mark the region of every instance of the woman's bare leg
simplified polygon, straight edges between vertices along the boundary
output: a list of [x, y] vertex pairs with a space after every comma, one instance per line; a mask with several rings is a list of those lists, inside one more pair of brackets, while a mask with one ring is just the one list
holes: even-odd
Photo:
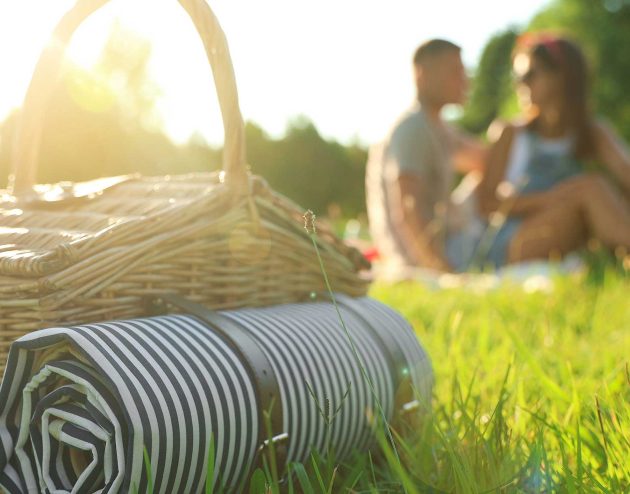
[[526, 219], [510, 242], [508, 254], [508, 262], [516, 262], [524, 260], [540, 258], [560, 257], [585, 245], [589, 238], [597, 239], [604, 245], [613, 249], [620, 247], [630, 250], [630, 208], [624, 200], [610, 185], [606, 180], [596, 175], [585, 175], [558, 186], [558, 199], [541, 211], [532, 215]]
[[587, 177], [583, 192], [585, 197], [581, 198], [582, 207], [589, 226], [590, 236], [601, 241], [604, 245], [613, 249], [620, 247], [630, 248], [630, 205], [606, 179], [597, 176], [591, 177], [590, 183]]
[[547, 259], [552, 258], [557, 259], [585, 245], [588, 239], [588, 231], [580, 210], [572, 204], [566, 204], [549, 208], [531, 216], [523, 222], [510, 242], [508, 250], [508, 262], [513, 263], [533, 259]]

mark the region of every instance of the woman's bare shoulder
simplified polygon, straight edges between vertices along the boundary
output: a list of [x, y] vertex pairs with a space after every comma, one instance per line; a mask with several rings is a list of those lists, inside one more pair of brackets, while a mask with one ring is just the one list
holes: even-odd
[[595, 139], [600, 142], [614, 141], [619, 139], [618, 134], [614, 127], [608, 120], [603, 117], [595, 117], [592, 122], [592, 128], [594, 135]]

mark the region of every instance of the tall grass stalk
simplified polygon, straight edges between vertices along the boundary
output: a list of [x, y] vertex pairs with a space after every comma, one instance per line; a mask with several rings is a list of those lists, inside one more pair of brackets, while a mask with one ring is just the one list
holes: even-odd
[[341, 326], [347, 339], [356, 363], [360, 369], [361, 374], [368, 386], [378, 409], [379, 414], [392, 449], [393, 454], [398, 464], [402, 467], [395, 442], [391, 433], [390, 426], [377, 394], [373, 383], [357, 350], [354, 340], [348, 330], [338, 305], [327, 274], [317, 243], [317, 237], [315, 219], [315, 214], [311, 211], [307, 211], [305, 215], [305, 228], [311, 239], [325, 283], [328, 292], [336, 311]]

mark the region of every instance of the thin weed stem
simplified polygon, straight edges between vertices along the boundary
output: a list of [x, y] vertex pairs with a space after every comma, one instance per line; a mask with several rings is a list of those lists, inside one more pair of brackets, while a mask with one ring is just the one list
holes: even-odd
[[[326, 287], [335, 309], [341, 325], [348, 341], [354, 358], [360, 369], [362, 376], [369, 387], [371, 393], [376, 404], [388, 438], [392, 448], [392, 451], [399, 468], [402, 470], [403, 468], [396, 446], [394, 439], [391, 433], [390, 426], [375, 389], [372, 381], [367, 373], [366, 369], [358, 352], [354, 341], [347, 328], [333, 292], [316, 240], [315, 216], [310, 210], [305, 215], [305, 228], [310, 237], [316, 253], [321, 271], [323, 275]], [[407, 493], [406, 486], [402, 485], [404, 493]]]

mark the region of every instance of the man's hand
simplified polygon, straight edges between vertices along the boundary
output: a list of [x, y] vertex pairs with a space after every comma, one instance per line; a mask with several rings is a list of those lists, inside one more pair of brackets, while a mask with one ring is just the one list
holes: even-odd
[[488, 147], [479, 140], [460, 131], [455, 131], [455, 150], [452, 159], [454, 169], [463, 174], [476, 171], [481, 172], [485, 171], [486, 162], [488, 155]]
[[453, 268], [450, 264], [444, 257], [437, 253], [430, 253], [425, 250], [418, 249], [413, 257], [414, 265], [442, 272], [452, 272]]

